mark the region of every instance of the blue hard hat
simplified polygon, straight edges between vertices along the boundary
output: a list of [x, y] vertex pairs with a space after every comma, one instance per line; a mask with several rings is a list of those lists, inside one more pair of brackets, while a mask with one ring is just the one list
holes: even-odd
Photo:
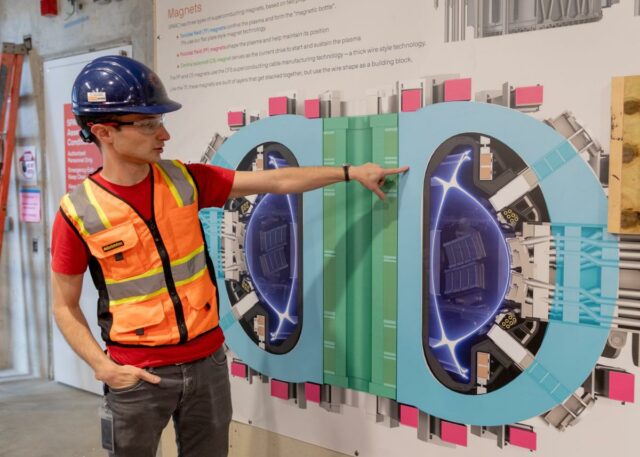
[[161, 114], [179, 110], [182, 105], [170, 99], [167, 94], [165, 88], [157, 74], [145, 65], [128, 57], [117, 55], [98, 57], [85, 66], [75, 80], [72, 90], [72, 111], [76, 116], [129, 113], [154, 114]]

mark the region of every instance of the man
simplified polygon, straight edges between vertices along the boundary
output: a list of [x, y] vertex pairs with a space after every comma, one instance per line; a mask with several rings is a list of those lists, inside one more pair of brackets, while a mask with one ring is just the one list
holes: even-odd
[[[163, 427], [173, 418], [180, 457], [226, 456], [231, 409], [230, 391], [222, 332], [218, 325], [218, 295], [213, 267], [207, 253], [197, 215], [200, 208], [223, 205], [228, 198], [265, 193], [299, 193], [352, 178], [384, 199], [381, 188], [386, 176], [406, 171], [406, 167], [386, 170], [372, 163], [358, 166], [290, 168], [251, 172], [235, 171], [207, 165], [161, 160], [163, 149], [170, 136], [163, 124], [163, 115], [181, 108], [180, 104], [169, 99], [159, 77], [145, 65], [121, 55], [95, 59], [84, 68], [74, 83], [71, 105], [85, 141], [97, 143], [103, 157], [103, 167], [63, 198], [52, 231], [53, 309], [58, 326], [73, 350], [91, 366], [97, 379], [105, 384], [103, 443], [117, 457], [154, 457]], [[106, 354], [92, 336], [79, 304], [83, 275], [88, 265], [99, 293], [98, 318], [107, 347]]]

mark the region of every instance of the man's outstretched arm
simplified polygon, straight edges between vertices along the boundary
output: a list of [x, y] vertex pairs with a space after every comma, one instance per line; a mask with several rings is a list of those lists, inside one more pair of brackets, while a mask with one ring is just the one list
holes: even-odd
[[[235, 198], [243, 196], [267, 193], [279, 194], [300, 193], [346, 180], [342, 167], [319, 167], [288, 167], [275, 170], [253, 171], [236, 171], [234, 180], [229, 198]], [[386, 169], [372, 163], [368, 163], [360, 166], [350, 166], [348, 171], [350, 179], [359, 183], [376, 194], [381, 200], [386, 197], [381, 189], [387, 176], [405, 172], [409, 167]]]

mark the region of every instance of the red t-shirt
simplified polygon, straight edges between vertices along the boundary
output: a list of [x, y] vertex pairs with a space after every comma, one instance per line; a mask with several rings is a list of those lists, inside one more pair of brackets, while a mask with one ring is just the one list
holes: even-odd
[[[215, 352], [224, 342], [222, 329], [218, 328], [182, 345], [156, 347], [124, 347], [112, 345], [108, 347], [109, 356], [119, 364], [141, 367], [159, 366], [187, 362], [205, 357]], [[86, 271], [89, 261], [89, 252], [83, 241], [58, 210], [53, 224], [51, 248], [52, 262], [52, 270], [57, 273], [71, 275], [82, 274]], [[199, 189], [198, 200], [199, 208], [222, 207], [229, 197], [235, 174], [233, 170], [202, 164], [186, 164]], [[101, 185], [127, 202], [146, 219], [150, 219], [152, 215], [151, 200], [151, 174], [138, 184], [131, 186], [123, 186], [110, 183], [98, 173], [92, 176]]]

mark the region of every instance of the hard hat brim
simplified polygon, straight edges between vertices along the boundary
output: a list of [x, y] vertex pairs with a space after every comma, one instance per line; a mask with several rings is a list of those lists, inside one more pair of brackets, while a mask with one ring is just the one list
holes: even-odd
[[94, 114], [98, 115], [113, 114], [120, 115], [129, 114], [164, 114], [180, 110], [183, 105], [177, 102], [171, 101], [167, 103], [159, 105], [143, 106], [108, 106], [84, 107], [81, 109], [72, 110], [74, 115], [90, 115]]

